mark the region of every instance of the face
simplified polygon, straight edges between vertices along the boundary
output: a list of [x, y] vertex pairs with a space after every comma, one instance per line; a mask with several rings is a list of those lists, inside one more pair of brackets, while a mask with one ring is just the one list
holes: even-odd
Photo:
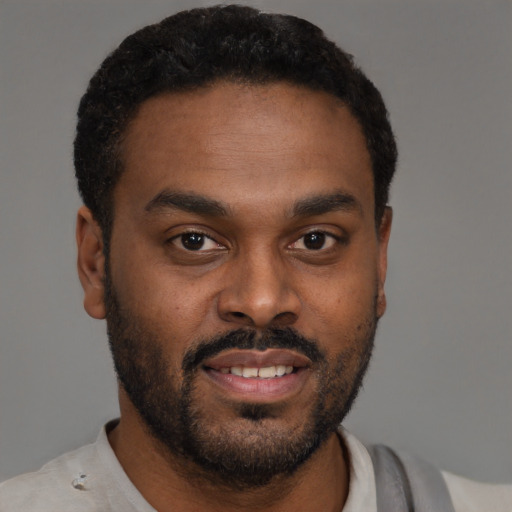
[[359, 124], [349, 112], [330, 95], [284, 84], [245, 87], [223, 83], [198, 91], [160, 96], [145, 102], [128, 128], [121, 150], [124, 171], [114, 191], [115, 211], [107, 277], [106, 305], [86, 292], [86, 307], [91, 315], [101, 318], [106, 312], [112, 351], [120, 380], [135, 409], [171, 459], [191, 459], [204, 472], [239, 486], [263, 485], [276, 474], [293, 472], [334, 432], [356, 394], [369, 359], [377, 320], [386, 308], [383, 290], [390, 219], [387, 212], [380, 227], [375, 226], [371, 162]]

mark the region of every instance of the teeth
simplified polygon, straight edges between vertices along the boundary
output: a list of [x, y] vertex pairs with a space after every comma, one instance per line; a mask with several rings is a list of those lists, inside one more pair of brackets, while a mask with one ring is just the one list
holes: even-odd
[[250, 367], [234, 366], [229, 368], [227, 367], [220, 368], [220, 373], [226, 374], [230, 373], [237, 376], [241, 376], [245, 378], [261, 378], [265, 379], [284, 376], [293, 373], [293, 366], [277, 365], [273, 366], [259, 368], [255, 367]]
[[230, 373], [231, 373], [238, 376], [243, 376], [243, 368], [240, 366], [230, 367]]
[[270, 366], [272, 367], [268, 367], [260, 368], [258, 372], [258, 376], [261, 378], [272, 378], [276, 376], [276, 367], [274, 366]]
[[276, 365], [276, 374], [277, 376], [281, 376], [285, 375], [286, 371], [286, 366], [282, 365], [278, 365], [277, 367]]
[[256, 377], [258, 376], [258, 368], [244, 367], [243, 370], [243, 374], [242, 372], [243, 377], [247, 378]]

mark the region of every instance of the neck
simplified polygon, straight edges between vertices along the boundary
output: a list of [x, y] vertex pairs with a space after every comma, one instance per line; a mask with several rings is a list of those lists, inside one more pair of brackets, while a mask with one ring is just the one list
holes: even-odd
[[185, 512], [201, 510], [216, 512], [232, 512], [245, 511], [249, 512], [271, 511], [275, 512], [310, 511], [341, 512], [348, 493], [348, 460], [340, 437], [334, 432], [303, 465], [292, 475], [277, 476], [267, 485], [255, 489], [243, 490], [230, 488], [211, 479], [193, 463], [173, 456], [149, 434], [138, 414], [126, 414], [126, 403], [121, 406], [121, 421], [109, 434], [109, 442], [127, 475], [151, 506], [160, 512], [180, 511]]

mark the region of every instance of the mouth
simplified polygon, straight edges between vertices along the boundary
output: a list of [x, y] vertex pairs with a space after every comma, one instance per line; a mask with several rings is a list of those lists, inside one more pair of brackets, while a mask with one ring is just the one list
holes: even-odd
[[289, 350], [275, 349], [268, 349], [262, 352], [250, 350], [232, 350], [210, 359], [204, 363], [202, 369], [205, 375], [225, 394], [236, 400], [255, 402], [264, 402], [280, 400], [299, 392], [304, 385], [308, 377], [312, 363], [306, 356]]
[[255, 378], [266, 379], [280, 377], [291, 374], [294, 370], [294, 366], [276, 365], [274, 366], [268, 366], [260, 368], [256, 367], [233, 366], [231, 367], [221, 367], [219, 371], [223, 374], [230, 374], [245, 378]]

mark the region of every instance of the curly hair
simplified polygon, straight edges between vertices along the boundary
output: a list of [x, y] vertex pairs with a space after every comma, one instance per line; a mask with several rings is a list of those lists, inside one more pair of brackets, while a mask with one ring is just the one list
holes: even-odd
[[352, 57], [326, 38], [321, 29], [307, 21], [290, 15], [268, 14], [247, 6], [230, 5], [194, 9], [181, 12], [129, 35], [104, 61], [92, 78], [79, 106], [77, 130], [74, 145], [74, 161], [79, 191], [83, 200], [101, 227], [107, 244], [113, 219], [113, 189], [122, 171], [119, 147], [121, 139], [129, 121], [136, 115], [138, 107], [146, 100], [161, 93], [182, 91], [205, 87], [219, 80], [223, 80], [256, 85], [282, 81], [326, 92], [339, 98], [350, 110], [362, 127], [372, 163], [375, 200], [375, 219], [379, 221], [387, 203], [389, 187], [396, 167], [397, 150], [387, 111], [379, 91], [354, 63]]

